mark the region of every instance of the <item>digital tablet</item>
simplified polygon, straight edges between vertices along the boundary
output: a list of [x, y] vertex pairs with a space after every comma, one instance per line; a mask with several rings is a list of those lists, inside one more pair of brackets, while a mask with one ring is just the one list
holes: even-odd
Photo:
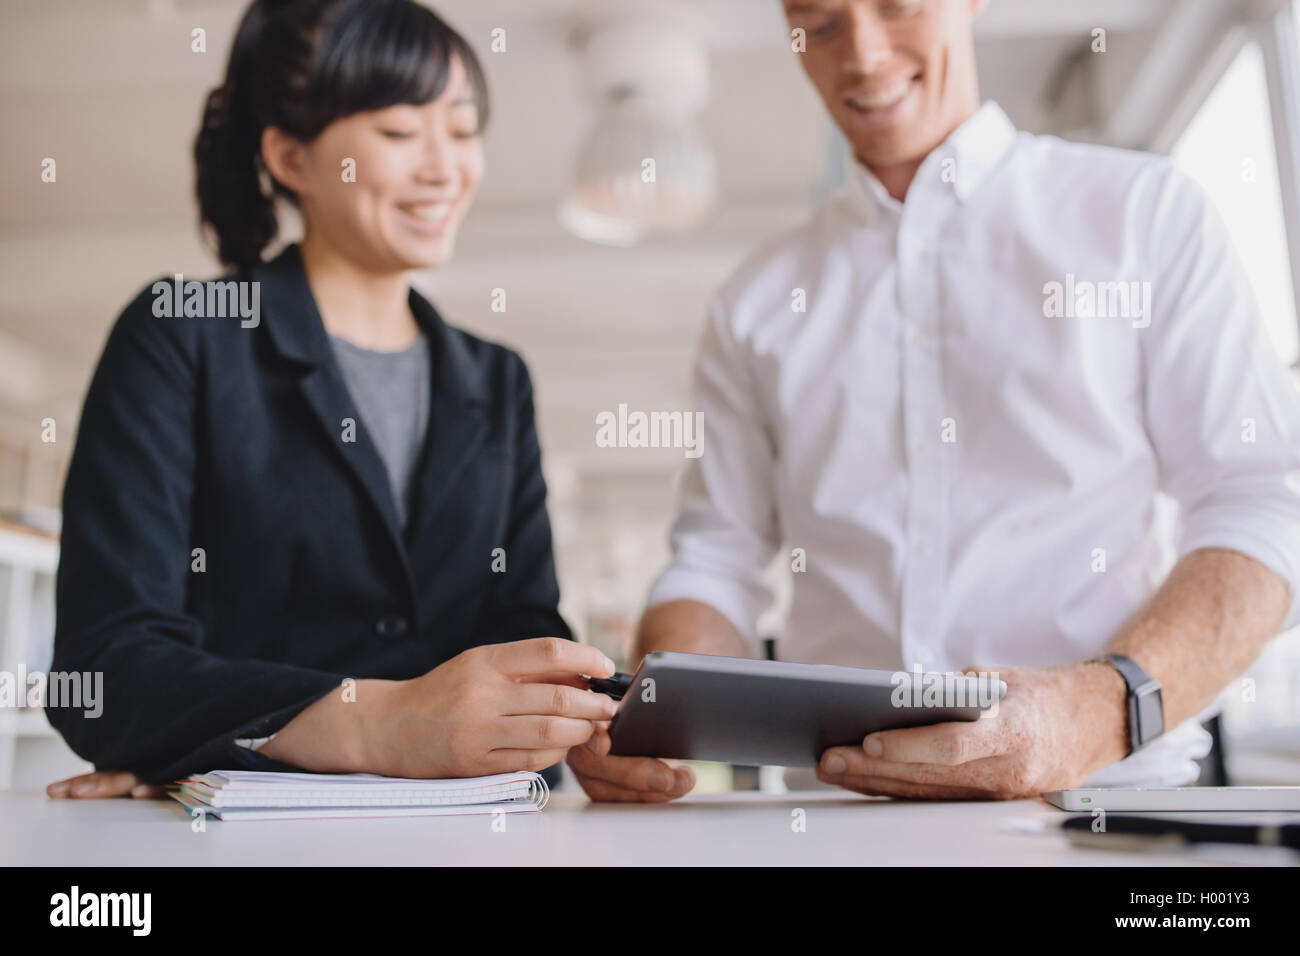
[[875, 731], [955, 721], [972, 721], [984, 714], [993, 715], [1006, 690], [1005, 682], [989, 677], [870, 670], [850, 667], [756, 660], [656, 651], [644, 657], [610, 725], [611, 754], [729, 762], [742, 765], [815, 766], [826, 749], [833, 746], [860, 746], [865, 735]]

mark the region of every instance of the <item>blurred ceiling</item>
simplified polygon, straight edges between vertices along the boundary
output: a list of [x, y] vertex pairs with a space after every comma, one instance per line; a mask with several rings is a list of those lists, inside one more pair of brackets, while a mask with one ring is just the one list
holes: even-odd
[[[689, 11], [710, 46], [713, 97], [700, 122], [718, 161], [724, 201], [715, 217], [696, 233], [627, 250], [592, 247], [565, 234], [553, 213], [589, 115], [568, 42], [577, 15], [591, 5], [571, 0], [439, 0], [433, 5], [482, 51], [494, 98], [494, 120], [487, 139], [488, 174], [452, 264], [435, 275], [417, 277], [451, 321], [522, 350], [537, 382], [542, 437], [562, 488], [582, 473], [608, 471], [657, 476], [681, 464], [680, 452], [630, 453], [594, 447], [594, 415], [621, 402], [643, 409], [688, 409], [688, 365], [708, 294], [756, 241], [799, 221], [839, 173], [837, 139], [791, 53], [779, 0], [691, 0]], [[5, 201], [0, 212], [0, 433], [32, 437], [46, 415], [72, 424], [105, 333], [122, 305], [149, 280], [163, 274], [213, 275], [217, 267], [196, 237], [189, 151], [203, 95], [220, 78], [232, 31], [245, 4], [226, 0], [8, 0], [0, 8], [0, 99], [6, 133], [0, 144]], [[1163, 147], [1221, 70], [1254, 3], [1240, 0], [993, 0], [977, 22], [982, 93], [999, 101], [1021, 127], [1132, 146]], [[47, 155], [58, 160], [58, 183], [40, 182], [40, 162]], [[190, 53], [190, 30], [205, 28], [209, 52]], [[507, 52], [485, 53], [497, 27], [506, 29]], [[508, 312], [490, 311], [491, 289], [507, 289]], [[1106, 54], [1089, 51], [1095, 28], [1106, 30]]]

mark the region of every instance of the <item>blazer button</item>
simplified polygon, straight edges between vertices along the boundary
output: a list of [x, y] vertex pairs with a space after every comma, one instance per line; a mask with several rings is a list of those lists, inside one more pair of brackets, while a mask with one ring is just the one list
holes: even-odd
[[386, 615], [375, 621], [374, 628], [377, 635], [384, 637], [400, 637], [408, 631], [408, 623], [405, 618], [397, 615]]

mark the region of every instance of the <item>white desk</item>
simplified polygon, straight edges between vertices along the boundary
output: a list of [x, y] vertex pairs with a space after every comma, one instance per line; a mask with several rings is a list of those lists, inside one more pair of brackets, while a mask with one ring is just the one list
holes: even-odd
[[[1072, 848], [1062, 835], [1014, 833], [1007, 821], [1058, 820], [1064, 815], [1039, 800], [992, 803], [899, 803], [825, 791], [770, 795], [748, 792], [695, 796], [664, 806], [593, 804], [577, 792], [555, 793], [543, 813], [506, 815], [504, 832], [492, 832], [490, 816], [224, 823], [208, 819], [205, 832], [192, 832], [187, 815], [176, 801], [96, 800], [50, 800], [38, 791], [0, 791], [0, 865], [154, 865], [177, 866], [266, 865], [336, 865], [341, 857], [353, 865], [520, 864], [755, 865], [839, 864], [844, 865], [1183, 865], [1210, 862], [1294, 863], [1283, 851], [1222, 848], [1192, 852], [1136, 853]], [[806, 810], [806, 833], [792, 832], [793, 809]]]

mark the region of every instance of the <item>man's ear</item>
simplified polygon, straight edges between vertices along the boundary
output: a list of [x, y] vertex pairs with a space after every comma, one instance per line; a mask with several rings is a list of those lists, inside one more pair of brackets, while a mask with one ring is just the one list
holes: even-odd
[[274, 179], [297, 195], [301, 195], [305, 182], [303, 156], [303, 145], [301, 141], [276, 127], [268, 125], [263, 131], [260, 145], [261, 155], [267, 170]]

